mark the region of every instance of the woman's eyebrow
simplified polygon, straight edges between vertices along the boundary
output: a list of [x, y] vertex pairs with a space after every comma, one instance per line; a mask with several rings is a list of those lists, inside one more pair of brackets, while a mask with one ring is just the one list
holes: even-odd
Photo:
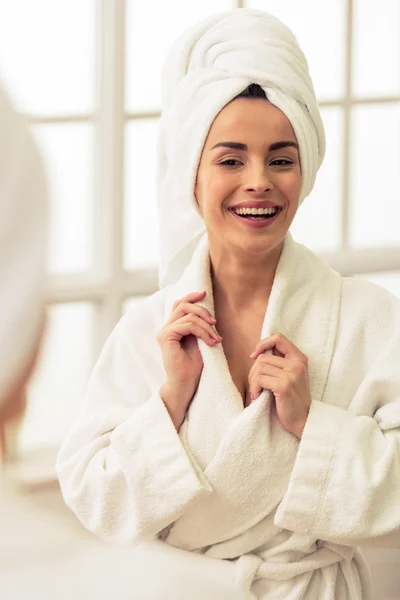
[[[225, 142], [220, 142], [214, 145], [210, 150], [213, 150], [219, 147], [223, 147], [238, 150], [247, 151], [248, 149], [247, 145], [239, 142], [223, 141]], [[299, 147], [297, 143], [292, 141], [279, 141], [274, 143], [269, 146], [269, 151], [280, 149], [286, 147], [293, 147], [299, 150]]]

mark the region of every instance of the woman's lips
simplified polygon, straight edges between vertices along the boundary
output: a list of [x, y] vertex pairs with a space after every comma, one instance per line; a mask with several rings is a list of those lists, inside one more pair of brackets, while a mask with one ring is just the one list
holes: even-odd
[[267, 228], [273, 224], [277, 219], [282, 210], [281, 208], [278, 208], [276, 214], [271, 217], [262, 220], [247, 218], [242, 217], [236, 214], [234, 210], [228, 209], [234, 218], [239, 221], [246, 226], [258, 229], [261, 228]]

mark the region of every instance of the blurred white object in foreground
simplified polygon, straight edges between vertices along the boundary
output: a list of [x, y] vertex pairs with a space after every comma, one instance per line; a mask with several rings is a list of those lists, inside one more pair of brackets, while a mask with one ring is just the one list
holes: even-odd
[[45, 178], [41, 159], [23, 118], [15, 112], [5, 92], [0, 87], [0, 450], [4, 454], [6, 423], [24, 412], [24, 390], [33, 368], [40, 341], [44, 315], [45, 255], [47, 241], [46, 194]]

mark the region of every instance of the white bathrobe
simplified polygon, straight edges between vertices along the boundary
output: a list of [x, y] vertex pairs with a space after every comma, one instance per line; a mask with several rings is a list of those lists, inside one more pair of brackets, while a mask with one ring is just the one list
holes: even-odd
[[[158, 392], [166, 377], [156, 336], [170, 315], [174, 301], [192, 291], [208, 290], [203, 305], [214, 314], [207, 235], [202, 238], [191, 262], [178, 282], [157, 292], [129, 312], [117, 326], [105, 346], [90, 381], [80, 418], [59, 453], [57, 467], [65, 500], [86, 528], [105, 539], [138, 544], [136, 563], [142, 565], [143, 579], [132, 598], [174, 599], [209, 598], [229, 598], [311, 600], [370, 600], [369, 573], [358, 545], [400, 545], [400, 302], [393, 295], [368, 281], [342, 277], [288, 234], [282, 251], [262, 329], [261, 340], [279, 331], [308, 356], [312, 404], [301, 441], [284, 430], [276, 415], [272, 393], [266, 390], [246, 409], [233, 382], [221, 344], [211, 348], [198, 339], [204, 366], [199, 385], [178, 435]], [[159, 582], [159, 593], [146, 595], [145, 577]]]

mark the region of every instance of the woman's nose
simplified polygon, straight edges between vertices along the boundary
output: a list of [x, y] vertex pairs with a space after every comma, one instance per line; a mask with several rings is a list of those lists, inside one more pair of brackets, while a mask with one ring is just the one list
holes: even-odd
[[270, 176], [269, 176], [267, 167], [264, 165], [251, 167], [246, 174], [245, 187], [246, 191], [258, 193], [263, 193], [273, 188], [273, 184]]

